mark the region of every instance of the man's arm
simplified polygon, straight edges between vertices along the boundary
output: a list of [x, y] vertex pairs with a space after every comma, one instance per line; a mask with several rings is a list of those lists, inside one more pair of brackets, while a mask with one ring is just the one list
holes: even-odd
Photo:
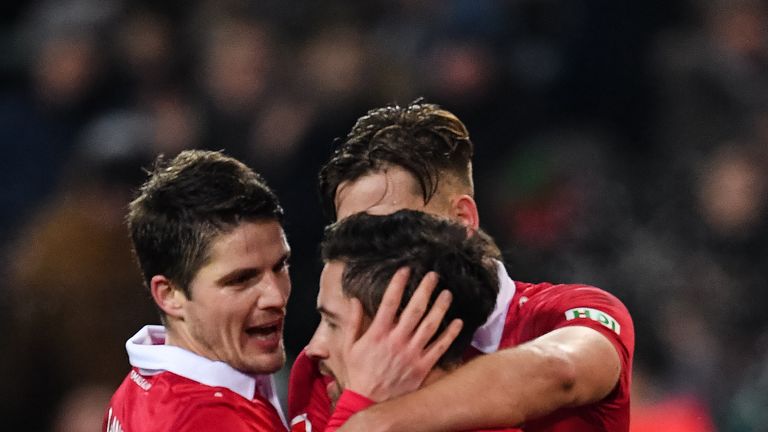
[[376, 405], [352, 417], [339, 431], [407, 431], [416, 428], [421, 431], [457, 431], [481, 428], [512, 426], [543, 416], [560, 408], [584, 405], [598, 401], [608, 395], [617, 384], [621, 370], [621, 361], [616, 349], [606, 336], [595, 330], [584, 326], [570, 326], [554, 330], [525, 344], [477, 358], [440, 380], [415, 392]]

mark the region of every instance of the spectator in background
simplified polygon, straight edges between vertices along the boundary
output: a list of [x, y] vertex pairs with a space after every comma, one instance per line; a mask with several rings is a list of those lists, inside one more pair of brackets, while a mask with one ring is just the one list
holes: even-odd
[[[125, 371], [115, 365], [124, 363], [124, 347], [118, 336], [129, 337], [138, 324], [154, 317], [152, 306], [140, 291], [141, 278], [133, 262], [123, 222], [126, 207], [133, 189], [141, 181], [141, 170], [150, 160], [151, 125], [146, 117], [125, 113], [108, 116], [93, 124], [83, 135], [58, 193], [35, 213], [18, 233], [8, 262], [8, 269], [12, 318], [8, 337], [15, 356], [3, 356], [2, 380], [15, 392], [6, 393], [1, 404], [15, 430], [40, 430], [49, 425], [54, 410], [31, 413], [27, 404], [32, 400], [37, 405], [56, 407], [69, 393], [99, 395], [117, 386]], [[102, 408], [108, 400], [101, 398]], [[94, 389], [94, 394], [83, 389]]]
[[104, 18], [100, 9], [69, 10], [53, 2], [44, 2], [37, 5], [22, 33], [25, 72], [18, 86], [3, 90], [0, 100], [0, 141], [3, 145], [4, 156], [0, 162], [0, 181], [4, 186], [0, 191], [0, 240], [7, 241], [17, 227], [46, 199], [56, 190], [57, 183], [62, 177], [76, 145], [76, 137], [95, 114], [104, 107], [106, 97], [100, 90], [104, 81], [105, 59], [99, 43], [100, 26]]
[[756, 361], [748, 369], [745, 374], [745, 378], [740, 384], [725, 414], [724, 422], [726, 426], [723, 430], [730, 432], [765, 432], [768, 428], [768, 412], [765, 408], [768, 404], [768, 331], [758, 340], [761, 354], [757, 356]]
[[273, 60], [272, 34], [269, 26], [247, 16], [232, 16], [220, 12], [208, 17], [207, 31], [200, 35], [201, 43], [199, 73], [206, 119], [202, 147], [213, 150], [224, 148], [234, 157], [250, 164], [256, 159], [252, 148], [255, 144], [254, 137], [254, 125], [271, 89]]

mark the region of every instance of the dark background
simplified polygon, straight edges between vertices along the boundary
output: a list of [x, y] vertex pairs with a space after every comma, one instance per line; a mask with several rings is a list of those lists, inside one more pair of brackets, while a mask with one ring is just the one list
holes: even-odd
[[262, 173], [278, 193], [288, 214], [286, 228], [294, 253], [292, 264], [293, 291], [285, 340], [292, 356], [308, 341], [318, 317], [313, 312], [320, 266], [316, 250], [324, 223], [316, 193], [316, 174], [333, 145], [368, 108], [422, 98], [451, 110], [466, 122], [476, 146], [475, 178], [482, 225], [501, 243], [512, 278], [527, 281], [583, 282], [599, 286], [621, 297], [633, 314], [637, 334], [633, 405], [633, 430], [673, 430], [672, 422], [683, 422], [685, 431], [768, 431], [768, 278], [766, 224], [768, 128], [768, 8], [759, 0], [669, 1], [531, 0], [219, 1], [19, 0], [3, 2], [0, 26], [0, 244], [3, 261], [0, 289], [0, 339], [3, 424], [13, 430], [97, 431], [105, 401], [128, 370], [123, 342], [144, 324], [158, 322], [130, 255], [123, 217], [132, 189], [144, 179], [141, 169], [159, 152], [171, 156], [185, 148], [224, 149]]

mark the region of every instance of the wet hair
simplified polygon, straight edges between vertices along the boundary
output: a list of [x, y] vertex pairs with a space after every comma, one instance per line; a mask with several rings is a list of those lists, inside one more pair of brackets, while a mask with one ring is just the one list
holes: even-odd
[[324, 211], [331, 220], [336, 220], [335, 197], [339, 185], [346, 181], [353, 181], [363, 176], [383, 170], [390, 166], [398, 166], [413, 175], [416, 180], [425, 204], [432, 199], [440, 186], [448, 177], [463, 184], [471, 194], [473, 189], [471, 167], [473, 148], [466, 126], [453, 114], [437, 105], [418, 100], [406, 106], [391, 105], [371, 110], [359, 119], [344, 139], [340, 140], [330, 159], [322, 168], [319, 175], [319, 190]]
[[461, 362], [476, 329], [486, 321], [495, 304], [498, 290], [497, 262], [485, 253], [486, 248], [482, 239], [475, 235], [468, 236], [466, 226], [421, 212], [412, 210], [402, 210], [389, 215], [374, 215], [359, 213], [328, 226], [321, 247], [323, 260], [343, 262], [342, 289], [344, 295], [359, 299], [367, 316], [374, 317], [391, 278], [399, 268], [406, 266], [412, 270], [398, 313], [402, 311], [423, 277], [429, 271], [438, 272], [439, 281], [430, 301], [430, 306], [442, 289], [449, 290], [453, 295], [453, 300], [439, 327], [438, 334], [455, 318], [463, 319], [464, 325], [459, 335], [437, 364], [442, 367], [449, 367]]
[[187, 150], [169, 161], [161, 156], [157, 158], [148, 178], [138, 191], [138, 196], [130, 203], [127, 222], [135, 254], [148, 288], [153, 275], [164, 275], [181, 289], [187, 297], [191, 298], [189, 285], [199, 270], [208, 261], [212, 243], [222, 234], [230, 232], [243, 222], [269, 221], [273, 220], [282, 223], [283, 211], [276, 196], [261, 176], [239, 161], [220, 152], [193, 150]]

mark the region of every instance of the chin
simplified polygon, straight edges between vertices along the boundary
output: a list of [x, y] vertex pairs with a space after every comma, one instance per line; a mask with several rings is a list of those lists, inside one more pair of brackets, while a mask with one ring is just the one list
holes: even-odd
[[263, 361], [258, 362], [262, 371], [261, 373], [273, 373], [278, 371], [284, 366], [286, 361], [286, 357], [284, 351], [281, 352], [263, 356]]
[[242, 368], [236, 368], [243, 372], [251, 374], [270, 374], [278, 371], [285, 365], [286, 359], [285, 353], [282, 351], [278, 353], [263, 354], [265, 353], [250, 357], [244, 362]]
[[327, 390], [327, 394], [331, 402], [332, 408], [335, 409], [336, 404], [341, 395], [342, 391], [342, 387], [339, 383], [334, 380], [331, 384], [328, 385]]

